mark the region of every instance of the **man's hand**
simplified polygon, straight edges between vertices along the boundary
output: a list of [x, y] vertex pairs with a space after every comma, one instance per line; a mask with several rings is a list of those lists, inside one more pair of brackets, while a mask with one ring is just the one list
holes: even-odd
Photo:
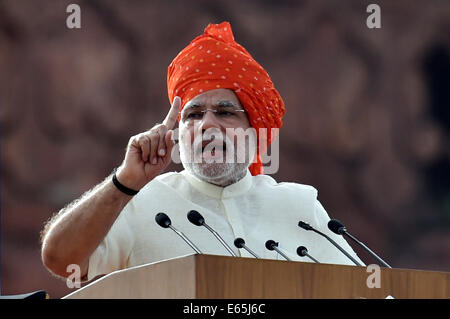
[[[88, 274], [89, 258], [105, 237], [122, 210], [132, 197], [118, 191], [109, 178], [74, 202], [62, 209], [54, 219], [46, 225], [43, 236], [42, 259], [45, 266], [53, 273], [63, 277], [68, 277], [67, 265], [76, 264], [80, 266], [81, 278]], [[171, 160], [171, 152], [174, 145], [172, 138], [173, 132], [181, 105], [180, 97], [176, 97], [164, 121], [147, 131], [130, 138], [127, 148], [125, 158], [116, 173], [118, 181], [125, 186], [132, 189], [139, 190], [152, 179], [158, 175], [167, 167]]]
[[118, 169], [116, 175], [119, 182], [127, 187], [135, 190], [139, 190], [150, 181], [161, 173], [169, 164], [171, 160], [171, 152], [174, 145], [172, 138], [173, 132], [181, 105], [181, 99], [177, 95], [174, 99], [171, 107], [167, 115], [162, 124], [158, 124], [147, 131], [131, 137], [128, 144], [124, 161]]

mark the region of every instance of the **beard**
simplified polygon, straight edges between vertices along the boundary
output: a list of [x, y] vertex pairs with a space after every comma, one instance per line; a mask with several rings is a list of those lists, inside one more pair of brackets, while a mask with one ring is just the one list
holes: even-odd
[[[228, 140], [224, 143], [223, 148], [219, 147], [220, 153], [219, 151], [220, 156], [214, 160], [211, 160], [210, 151], [214, 156], [217, 152], [213, 149], [207, 147], [201, 147], [201, 141], [194, 140], [193, 144], [189, 144], [190, 141], [182, 142], [179, 144], [180, 148], [180, 158], [183, 166], [189, 173], [206, 182], [223, 187], [233, 184], [243, 178], [247, 172], [251, 163], [250, 159], [252, 157], [248, 151], [244, 158], [238, 161], [238, 157], [236, 153], [236, 145]], [[234, 151], [233, 160], [229, 161], [226, 157], [227, 147], [229, 151]], [[248, 150], [253, 146], [252, 142], [249, 142]], [[243, 152], [242, 147], [239, 151]], [[209, 155], [204, 157], [205, 153]]]
[[200, 179], [206, 182], [220, 186], [224, 187], [232, 184], [238, 181], [244, 177], [249, 166], [249, 163], [192, 163], [182, 162], [185, 169], [190, 173]]

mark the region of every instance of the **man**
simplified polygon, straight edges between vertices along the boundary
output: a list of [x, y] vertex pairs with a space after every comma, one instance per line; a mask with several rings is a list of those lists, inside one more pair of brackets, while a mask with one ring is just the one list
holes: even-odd
[[[275, 136], [271, 129], [280, 128], [285, 110], [284, 104], [267, 73], [244, 48], [235, 42], [229, 23], [225, 22], [218, 25], [209, 25], [203, 34], [192, 41], [174, 60], [168, 68], [168, 92], [172, 107], [163, 122], [130, 139], [124, 160], [114, 175], [65, 208], [48, 223], [43, 233], [42, 257], [45, 266], [58, 276], [67, 277], [66, 267], [70, 264], [80, 264], [82, 276], [87, 279], [116, 270], [189, 254], [193, 251], [177, 235], [155, 224], [155, 215], [160, 212], [167, 213], [176, 227], [182, 230], [204, 253], [224, 255], [229, 254], [206, 229], [194, 226], [186, 219], [186, 213], [193, 209], [199, 211], [208, 223], [230, 244], [238, 237], [243, 237], [248, 245], [262, 258], [277, 259], [277, 253], [266, 249], [263, 244], [269, 239], [277, 240], [292, 259], [301, 260], [295, 253], [297, 246], [304, 245], [315, 258], [324, 263], [352, 264], [347, 258], [322, 238], [313, 233], [308, 233], [296, 226], [300, 220], [304, 220], [332, 237], [359, 260], [345, 240], [329, 232], [326, 225], [329, 217], [317, 199], [317, 191], [313, 187], [294, 183], [279, 183], [263, 173], [261, 156]], [[161, 174], [170, 162], [174, 145], [174, 129], [179, 119], [179, 152], [185, 171]], [[248, 253], [232, 247], [238, 256], [252, 257]], [[238, 143], [243, 136], [245, 143]]]

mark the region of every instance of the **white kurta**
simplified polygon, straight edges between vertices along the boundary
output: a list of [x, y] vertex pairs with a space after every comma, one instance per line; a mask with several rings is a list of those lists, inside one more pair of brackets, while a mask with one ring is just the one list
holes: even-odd
[[208, 225], [218, 232], [239, 257], [253, 257], [243, 249], [239, 251], [233, 244], [235, 238], [240, 237], [244, 239], [247, 246], [263, 259], [284, 259], [274, 251], [270, 251], [265, 248], [265, 242], [270, 239], [276, 241], [292, 260], [310, 262], [309, 258], [297, 256], [296, 249], [301, 245], [307, 247], [309, 254], [323, 263], [352, 265], [352, 262], [324, 238], [313, 232], [302, 230], [297, 223], [302, 220], [331, 237], [356, 259], [361, 261], [344, 239], [328, 230], [327, 225], [330, 218], [317, 199], [317, 190], [311, 186], [294, 183], [277, 183], [272, 177], [265, 175], [252, 176], [249, 171], [243, 179], [236, 183], [223, 188], [204, 182], [184, 171], [166, 173], [157, 177], [149, 183], [126, 205], [102, 242], [90, 257], [88, 275], [89, 280], [98, 275], [112, 272], [116, 270], [186, 255], [195, 252], [181, 238], [170, 229], [161, 228], [155, 221], [155, 215], [160, 212], [164, 212], [170, 217], [173, 226], [184, 233], [204, 254], [229, 255], [227, 251], [206, 228], [193, 225], [187, 219], [187, 212], [193, 209], [201, 213]]

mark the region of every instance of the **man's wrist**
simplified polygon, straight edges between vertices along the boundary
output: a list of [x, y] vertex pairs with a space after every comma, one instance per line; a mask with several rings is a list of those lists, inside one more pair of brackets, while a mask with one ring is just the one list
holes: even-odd
[[112, 171], [114, 172], [111, 179], [114, 185], [118, 190], [127, 195], [132, 196], [136, 195], [139, 191], [141, 189], [133, 185], [134, 184], [130, 182], [130, 180], [125, 177], [120, 169]]

